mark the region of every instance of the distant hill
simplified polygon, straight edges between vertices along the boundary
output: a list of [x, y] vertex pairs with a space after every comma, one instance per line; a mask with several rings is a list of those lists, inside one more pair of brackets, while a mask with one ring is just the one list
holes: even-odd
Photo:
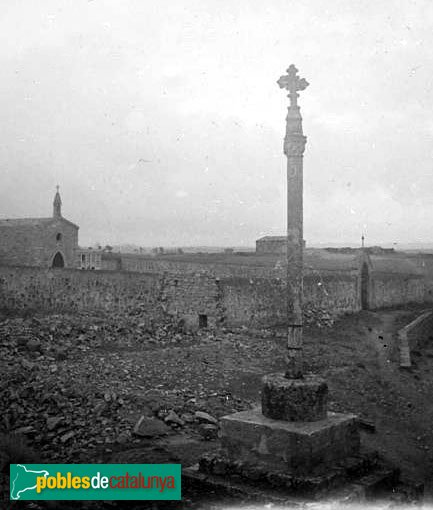
[[[388, 249], [392, 248], [397, 251], [433, 252], [433, 242], [407, 243], [399, 243], [382, 242], [374, 244], [379, 246], [384, 249]], [[313, 243], [309, 244], [307, 240], [307, 246], [314, 248], [324, 249], [329, 248], [360, 248], [360, 243]], [[371, 246], [373, 243], [368, 243], [367, 241], [366, 246]]]

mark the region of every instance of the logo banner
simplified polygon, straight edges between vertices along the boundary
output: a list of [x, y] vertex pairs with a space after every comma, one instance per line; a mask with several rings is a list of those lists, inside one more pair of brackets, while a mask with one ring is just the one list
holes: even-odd
[[181, 464], [10, 464], [10, 500], [181, 500]]

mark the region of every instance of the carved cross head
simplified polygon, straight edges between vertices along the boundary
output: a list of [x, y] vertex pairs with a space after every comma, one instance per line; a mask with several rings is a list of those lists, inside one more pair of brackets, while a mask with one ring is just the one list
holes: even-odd
[[305, 79], [298, 76], [298, 70], [292, 63], [287, 70], [287, 74], [280, 77], [277, 82], [280, 87], [285, 89], [289, 91], [288, 97], [290, 98], [291, 103], [291, 107], [297, 106], [297, 97], [299, 97], [298, 91], [304, 90], [309, 84]]

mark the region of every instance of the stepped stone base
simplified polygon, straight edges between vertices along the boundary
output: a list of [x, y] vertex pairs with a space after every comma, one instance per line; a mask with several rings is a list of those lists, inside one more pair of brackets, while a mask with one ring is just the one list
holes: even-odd
[[262, 414], [259, 408], [254, 410], [241, 412], [226, 416], [221, 419], [221, 439], [222, 451], [228, 460], [234, 462], [238, 461], [266, 465], [269, 470], [279, 470], [285, 473], [294, 474], [311, 473], [318, 466], [325, 468], [341, 460], [359, 454], [360, 439], [355, 416], [346, 414], [334, 413], [329, 412], [324, 420], [309, 422], [287, 422], [268, 418]]
[[[355, 415], [328, 412], [323, 420], [299, 422], [276, 420], [263, 415], [260, 409], [250, 410], [223, 417], [220, 422], [221, 430], [221, 447], [219, 451], [203, 455], [198, 464], [182, 470], [182, 484], [185, 491], [223, 495], [236, 498], [247, 499], [305, 509], [305, 502], [322, 500], [336, 503], [362, 502], [369, 499], [384, 498], [392, 501], [407, 502], [418, 501], [422, 498], [423, 486], [407, 486], [400, 482], [398, 470], [384, 463], [375, 452], [361, 452], [357, 420]], [[313, 385], [313, 393], [318, 386], [316, 380]]]
[[396, 491], [400, 489], [404, 493], [395, 500], [402, 502], [422, 500], [423, 486], [415, 491], [413, 487], [399, 487], [398, 478], [398, 471], [382, 464], [375, 453], [371, 452], [347, 459], [322, 474], [313, 473], [306, 476], [293, 476], [277, 471], [268, 471], [266, 467], [239, 462], [232, 463], [219, 453], [208, 454], [202, 457], [199, 464], [182, 470], [182, 487], [187, 493], [192, 489], [204, 491], [208, 490], [221, 495], [224, 493], [233, 497], [271, 503], [286, 507], [305, 509], [305, 503], [309, 501], [328, 501], [334, 503], [347, 504], [353, 502], [363, 502], [369, 499], [384, 498], [395, 499]]

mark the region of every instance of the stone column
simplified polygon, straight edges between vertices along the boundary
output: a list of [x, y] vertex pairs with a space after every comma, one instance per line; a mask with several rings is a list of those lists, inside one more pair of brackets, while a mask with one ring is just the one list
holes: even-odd
[[288, 346], [287, 365], [285, 373], [268, 374], [264, 377], [261, 398], [261, 407], [221, 418], [221, 451], [204, 458], [200, 465], [200, 470], [207, 474], [215, 475], [223, 471], [237, 474], [255, 484], [259, 481], [279, 478], [294, 491], [304, 483], [310, 484], [312, 474], [332, 472], [335, 468], [341, 474], [340, 462], [358, 455], [360, 442], [355, 416], [327, 412], [328, 387], [326, 381], [316, 375], [302, 372], [302, 351], [303, 221], [303, 156], [306, 140], [302, 130], [302, 120], [297, 102], [297, 91], [305, 89], [309, 83], [298, 77], [296, 68], [292, 65], [278, 81], [279, 87], [289, 89], [290, 105], [288, 109], [284, 150], [287, 157], [288, 201], [287, 248], [287, 266]]
[[287, 75], [281, 77], [277, 82], [281, 88], [289, 90], [290, 103], [286, 119], [286, 135], [284, 141], [284, 152], [287, 157], [287, 307], [288, 333], [286, 365], [286, 377], [292, 379], [302, 378], [303, 374], [302, 339], [303, 315], [303, 308], [302, 304], [303, 298], [303, 155], [307, 138], [303, 134], [302, 119], [297, 101], [299, 95], [297, 91], [305, 89], [308, 85], [307, 81], [298, 77], [296, 67], [292, 64], [287, 70]]

